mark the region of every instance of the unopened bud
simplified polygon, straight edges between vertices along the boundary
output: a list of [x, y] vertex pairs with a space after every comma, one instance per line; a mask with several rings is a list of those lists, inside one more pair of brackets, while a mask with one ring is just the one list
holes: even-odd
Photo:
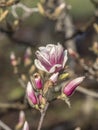
[[10, 55], [11, 64], [12, 66], [16, 66], [17, 64], [16, 56], [15, 55], [13, 51]]
[[50, 80], [54, 83], [56, 83], [57, 82], [59, 73], [58, 72], [53, 74], [52, 75], [50, 78]]
[[24, 56], [25, 58], [29, 58], [32, 54], [31, 48], [27, 48]]
[[30, 82], [28, 82], [27, 87], [26, 93], [27, 95], [28, 100], [31, 106], [32, 105], [36, 105], [38, 103], [36, 95], [34, 91]]
[[39, 74], [40, 73], [35, 73], [33, 76], [33, 81], [35, 88], [40, 89], [42, 89], [43, 85], [41, 77]]
[[25, 121], [24, 125], [22, 130], [29, 130], [29, 126], [27, 121]]
[[78, 52], [76, 52], [70, 48], [69, 47], [68, 51], [70, 55], [74, 58], [78, 58], [80, 56], [76, 53]]
[[25, 120], [25, 115], [24, 111], [20, 111], [19, 118], [19, 123], [23, 124]]
[[64, 87], [63, 92], [66, 96], [71, 96], [75, 90], [81, 83], [84, 79], [84, 77], [80, 77], [78, 78], [77, 78], [71, 81]]
[[22, 111], [20, 111], [19, 116], [19, 121], [17, 125], [16, 126], [16, 130], [17, 130], [21, 129], [25, 121], [25, 113]]
[[31, 48], [27, 48], [27, 49], [24, 56], [24, 62], [25, 66], [27, 66], [31, 64], [32, 62], [31, 58], [30, 58], [32, 54]]

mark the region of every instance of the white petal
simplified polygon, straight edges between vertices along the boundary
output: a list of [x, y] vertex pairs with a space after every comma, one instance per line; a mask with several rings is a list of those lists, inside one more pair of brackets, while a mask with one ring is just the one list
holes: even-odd
[[42, 51], [40, 50], [46, 50], [46, 47], [42, 46], [38, 48], [40, 49], [38, 50]]
[[34, 63], [37, 68], [43, 71], [48, 72], [45, 68], [41, 63], [39, 60], [35, 59]]
[[57, 63], [63, 63], [61, 61], [63, 60], [63, 56], [64, 50], [62, 45], [58, 43], [57, 50]]
[[51, 64], [47, 58], [43, 55], [44, 54], [39, 51], [35, 51], [37, 52], [35, 53], [37, 57], [40, 61], [43, 61], [47, 64], [51, 65]]
[[47, 51], [50, 52], [51, 50], [55, 45], [51, 44], [48, 44], [46, 47]]
[[64, 56], [63, 64], [62, 67], [63, 65], [63, 69], [68, 58], [67, 54], [67, 50], [64, 51]]
[[51, 77], [50, 78], [51, 81], [55, 83], [55, 81], [56, 83], [58, 78], [59, 72], [56, 73], [53, 73]]
[[26, 89], [27, 93], [27, 94], [32, 93], [33, 89], [32, 90], [32, 85], [29, 81], [27, 85], [27, 91]]
[[62, 68], [62, 65], [58, 64], [54, 65], [49, 71], [49, 73], [52, 73], [56, 71], [56, 67], [57, 69]]
[[57, 58], [56, 49], [57, 48], [53, 47], [52, 48], [49, 54], [50, 56], [49, 61], [50, 59], [50, 63], [53, 65], [56, 64], [57, 59], [56, 61]]

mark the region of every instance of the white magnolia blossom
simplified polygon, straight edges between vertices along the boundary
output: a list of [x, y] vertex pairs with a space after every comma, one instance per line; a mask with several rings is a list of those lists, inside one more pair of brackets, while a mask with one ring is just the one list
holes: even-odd
[[50, 73], [58, 72], [62, 69], [63, 69], [68, 58], [67, 55], [67, 50], [64, 50], [64, 49], [61, 44], [58, 43], [57, 45], [49, 44], [45, 47], [43, 46], [38, 48], [40, 49], [35, 53], [37, 57], [37, 59], [35, 59], [35, 64], [37, 68], [43, 71]]

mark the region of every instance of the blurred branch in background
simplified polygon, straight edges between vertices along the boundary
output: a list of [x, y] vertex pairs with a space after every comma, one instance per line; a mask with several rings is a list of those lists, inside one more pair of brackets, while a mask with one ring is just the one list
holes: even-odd
[[2, 129], [3, 128], [5, 130], [13, 130], [3, 122], [0, 120], [0, 128]]
[[0, 0], [0, 7], [6, 7], [11, 6], [20, 2], [20, 0], [6, 0], [8, 1], [4, 0]]
[[0, 103], [0, 109], [7, 109], [5, 110], [12, 109], [19, 110], [23, 110], [28, 108], [26, 104], [18, 103]]
[[12, 11], [11, 11], [13, 15], [15, 18], [19, 18], [20, 19], [16, 11], [17, 8], [21, 8], [24, 12], [22, 17], [21, 18], [22, 20], [28, 18], [31, 14], [39, 11], [38, 8], [30, 8], [25, 5], [21, 3], [18, 3], [20, 4], [14, 5], [12, 7]]

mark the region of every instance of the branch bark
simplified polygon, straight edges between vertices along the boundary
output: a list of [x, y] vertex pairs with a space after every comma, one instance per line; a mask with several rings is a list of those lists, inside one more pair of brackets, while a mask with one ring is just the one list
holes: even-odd
[[41, 115], [40, 119], [37, 130], [41, 130], [42, 125], [44, 118], [46, 114], [47, 108], [48, 110], [49, 103], [47, 101], [47, 103], [44, 110], [41, 111]]

